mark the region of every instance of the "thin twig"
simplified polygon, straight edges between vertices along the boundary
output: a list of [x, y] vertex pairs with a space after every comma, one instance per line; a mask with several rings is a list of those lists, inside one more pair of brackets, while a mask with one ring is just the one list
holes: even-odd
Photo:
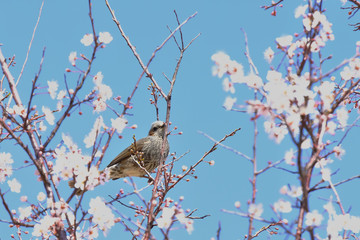
[[21, 70], [17, 80], [16, 83], [17, 86], [19, 82], [23, 73], [25, 67], [28, 60], [29, 55], [31, 48], [35, 35], [40, 19], [42, 12], [42, 11], [44, 4], [44, 0], [43, 0], [40, 8], [36, 24], [33, 30], [32, 36], [30, 41], [26, 55], [26, 57]]

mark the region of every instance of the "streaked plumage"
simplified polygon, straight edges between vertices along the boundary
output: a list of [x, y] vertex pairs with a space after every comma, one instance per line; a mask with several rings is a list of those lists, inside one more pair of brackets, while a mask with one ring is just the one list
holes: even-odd
[[[141, 177], [146, 176], [146, 172], [138, 166], [139, 164], [143, 167], [150, 173], [157, 167], [159, 166], [161, 157], [161, 152], [163, 141], [165, 134], [165, 123], [161, 121], [155, 121], [151, 126], [148, 136], [137, 141], [123, 151], [117, 156], [110, 163], [107, 167], [110, 171], [110, 178], [114, 180], [120, 178], [128, 176], [132, 176]], [[168, 157], [169, 149], [169, 145], [167, 140], [165, 143], [163, 154], [164, 158]]]
[[[161, 121], [157, 121], [152, 124], [147, 137], [137, 140], [118, 155], [113, 159], [105, 169], [108, 169], [110, 173], [110, 178], [113, 180], [120, 178], [131, 176], [142, 177], [146, 177], [147, 175], [146, 171], [150, 173], [159, 166], [161, 158], [162, 147], [165, 136], [165, 123]], [[164, 159], [168, 156], [169, 152], [169, 144], [167, 140], [164, 143], [163, 155]], [[69, 181], [69, 186], [73, 189], [75, 184], [74, 180]], [[77, 188], [76, 195], [80, 195], [84, 192]], [[139, 164], [142, 166], [140, 168]]]

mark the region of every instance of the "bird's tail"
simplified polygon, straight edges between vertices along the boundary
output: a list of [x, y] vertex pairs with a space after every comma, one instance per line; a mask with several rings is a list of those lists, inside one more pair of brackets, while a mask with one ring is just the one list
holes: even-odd
[[[75, 190], [75, 195], [79, 196], [86, 192], [87, 190], [88, 189], [84, 189], [76, 188], [75, 185], [75, 180], [73, 179], [69, 181], [68, 180], [68, 184], [70, 188], [74, 188]], [[100, 171], [99, 172], [100, 175], [104, 173], [104, 170], [102, 170]], [[95, 185], [97, 186], [100, 184]]]

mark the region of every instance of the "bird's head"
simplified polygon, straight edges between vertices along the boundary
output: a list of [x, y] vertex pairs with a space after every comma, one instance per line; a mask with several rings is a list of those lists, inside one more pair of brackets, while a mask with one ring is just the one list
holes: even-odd
[[149, 136], [157, 136], [163, 138], [164, 138], [165, 134], [165, 123], [162, 121], [155, 121], [154, 124], [153, 122], [149, 131]]

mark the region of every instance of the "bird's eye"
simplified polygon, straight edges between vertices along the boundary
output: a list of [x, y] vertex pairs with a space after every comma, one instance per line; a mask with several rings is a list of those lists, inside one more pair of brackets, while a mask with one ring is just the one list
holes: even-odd
[[154, 126], [153, 131], [155, 131], [159, 128], [157, 127], [155, 127]]

